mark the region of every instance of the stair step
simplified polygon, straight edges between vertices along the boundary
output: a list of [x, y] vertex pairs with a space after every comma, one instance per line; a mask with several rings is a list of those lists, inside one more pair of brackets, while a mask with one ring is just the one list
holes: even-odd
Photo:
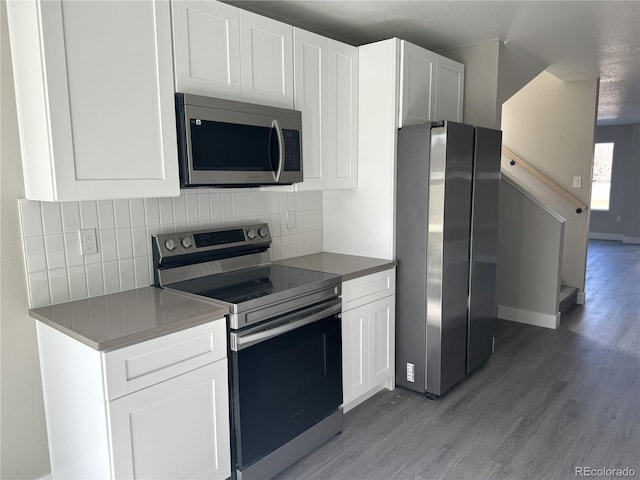
[[575, 306], [577, 302], [577, 296], [578, 288], [569, 286], [563, 285], [562, 284], [560, 292], [560, 304], [559, 309], [561, 313], [565, 313]]

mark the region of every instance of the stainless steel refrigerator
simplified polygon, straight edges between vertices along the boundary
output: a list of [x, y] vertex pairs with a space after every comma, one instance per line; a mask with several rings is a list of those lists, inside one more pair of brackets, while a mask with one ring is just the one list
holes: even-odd
[[397, 284], [396, 297], [396, 384], [435, 397], [442, 395], [485, 361], [492, 354], [494, 322], [496, 314], [495, 282], [501, 142], [501, 131], [450, 122], [442, 122], [403, 127], [398, 133], [397, 166], [396, 227]]

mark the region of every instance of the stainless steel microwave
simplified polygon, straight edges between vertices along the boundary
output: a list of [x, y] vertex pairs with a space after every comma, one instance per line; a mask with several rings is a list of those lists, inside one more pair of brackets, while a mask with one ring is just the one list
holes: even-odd
[[176, 104], [181, 187], [285, 185], [303, 181], [301, 133], [301, 113], [298, 111], [181, 93], [176, 93]]

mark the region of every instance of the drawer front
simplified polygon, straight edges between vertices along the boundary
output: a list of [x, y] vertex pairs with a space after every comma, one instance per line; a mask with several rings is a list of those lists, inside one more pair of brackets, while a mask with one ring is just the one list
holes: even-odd
[[226, 357], [227, 343], [226, 322], [224, 318], [215, 321], [109, 352], [105, 353], [105, 369], [108, 399], [111, 400], [182, 374]]
[[395, 295], [395, 268], [393, 268], [344, 282], [343, 281], [342, 294], [343, 312], [357, 307], [391, 295]]

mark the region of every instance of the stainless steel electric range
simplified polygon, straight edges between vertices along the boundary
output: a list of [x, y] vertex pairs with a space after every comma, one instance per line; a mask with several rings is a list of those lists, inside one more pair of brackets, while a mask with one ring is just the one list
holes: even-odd
[[200, 298], [206, 298], [229, 307], [229, 366], [233, 470], [235, 478], [246, 480], [262, 480], [271, 478], [342, 430], [341, 314], [341, 278], [337, 275], [273, 264], [270, 260], [271, 235], [267, 223], [235, 227], [156, 235], [152, 237], [155, 285]]

